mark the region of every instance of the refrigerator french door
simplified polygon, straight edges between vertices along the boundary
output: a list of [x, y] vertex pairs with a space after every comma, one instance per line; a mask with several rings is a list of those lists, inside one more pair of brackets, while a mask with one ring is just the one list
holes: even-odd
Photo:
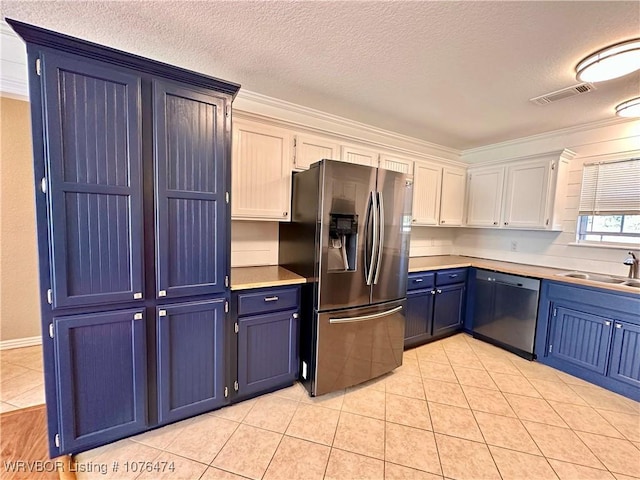
[[330, 160], [321, 160], [308, 170], [294, 175], [292, 223], [280, 225], [280, 264], [314, 281], [308, 300], [308, 309], [303, 314], [310, 322], [301, 324], [301, 371], [304, 383], [312, 395], [318, 395], [359, 383], [387, 372], [402, 364], [402, 357], [412, 190], [412, 183], [404, 174]]

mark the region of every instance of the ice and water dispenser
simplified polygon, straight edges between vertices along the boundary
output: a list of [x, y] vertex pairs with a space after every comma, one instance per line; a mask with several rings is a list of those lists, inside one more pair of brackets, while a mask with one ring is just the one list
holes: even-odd
[[355, 271], [356, 267], [358, 239], [358, 218], [357, 214], [330, 213], [328, 271]]

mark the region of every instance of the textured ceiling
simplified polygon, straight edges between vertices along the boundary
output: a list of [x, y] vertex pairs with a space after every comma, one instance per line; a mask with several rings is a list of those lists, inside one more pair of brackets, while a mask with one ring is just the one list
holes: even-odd
[[78, 2], [1, 0], [1, 15], [236, 82], [248, 90], [457, 149], [466, 149], [553, 130], [614, 118], [613, 106], [640, 93], [640, 73], [596, 85], [596, 91], [543, 106], [532, 105], [527, 99], [576, 84], [574, 66], [582, 57], [609, 44], [640, 36], [640, 2], [611, 1], [503, 2], [423, 2], [405, 1], [367, 2], [358, 1], [336, 2], [161, 1]]

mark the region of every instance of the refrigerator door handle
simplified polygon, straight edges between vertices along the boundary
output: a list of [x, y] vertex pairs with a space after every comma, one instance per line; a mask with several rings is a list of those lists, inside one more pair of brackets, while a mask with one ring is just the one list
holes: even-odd
[[329, 318], [329, 323], [335, 324], [338, 323], [344, 323], [359, 322], [379, 318], [391, 315], [399, 311], [403, 308], [402, 305], [387, 311], [366, 315], [356, 317], [334, 318]]
[[[370, 286], [372, 284], [377, 250], [378, 246], [378, 228], [379, 230], [378, 219], [376, 213], [378, 208], [377, 205], [377, 201], [375, 192], [370, 192], [370, 209], [369, 207], [365, 229], [365, 236], [368, 232], [369, 217], [371, 219], [373, 227], [372, 237], [372, 249], [370, 253], [370, 257], [368, 260], [368, 267], [365, 272], [366, 274], [366, 284]], [[366, 265], [366, 246], [370, 240], [368, 237], [365, 241], [365, 267]]]
[[378, 207], [377, 212], [379, 220], [379, 235], [378, 252], [377, 259], [375, 267], [375, 273], [373, 283], [374, 285], [377, 284], [379, 276], [381, 266], [383, 250], [384, 238], [384, 205], [382, 193], [377, 192], [378, 200]]

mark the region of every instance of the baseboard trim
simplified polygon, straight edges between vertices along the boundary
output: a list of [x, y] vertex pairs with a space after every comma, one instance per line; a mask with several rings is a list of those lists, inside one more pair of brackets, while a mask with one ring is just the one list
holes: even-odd
[[28, 337], [10, 340], [0, 341], [0, 350], [6, 350], [11, 349], [39, 345], [43, 342], [40, 336], [35, 336], [33, 337]]

